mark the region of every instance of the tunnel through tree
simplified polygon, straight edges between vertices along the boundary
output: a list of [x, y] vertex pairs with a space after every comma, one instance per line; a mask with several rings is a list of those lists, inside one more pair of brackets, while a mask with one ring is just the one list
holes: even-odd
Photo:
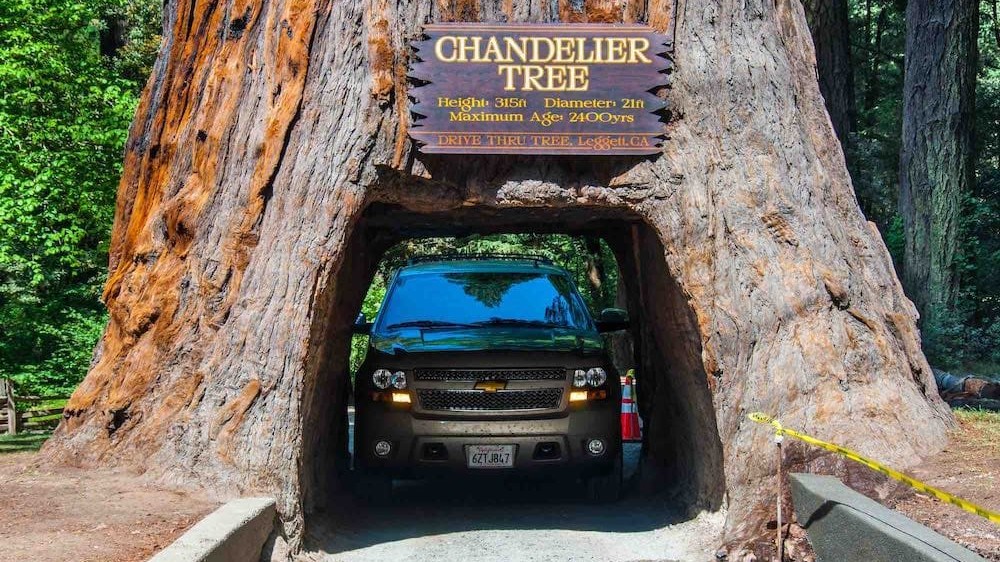
[[[578, 232], [605, 238], [622, 268], [628, 308], [649, 328], [634, 333], [638, 364], [655, 366], [639, 388], [650, 454], [667, 469], [649, 485], [665, 487], [684, 481], [692, 505], [727, 508], [726, 543], [753, 547], [766, 531], [773, 502], [771, 440], [744, 420], [746, 411], [766, 410], [801, 428], [902, 467], [942, 447], [952, 418], [940, 401], [920, 346], [913, 307], [902, 293], [884, 243], [860, 213], [816, 80], [814, 57], [801, 4], [689, 0], [679, 2], [670, 87], [659, 95], [669, 104], [662, 149], [650, 157], [478, 156], [418, 155], [409, 136], [408, 43], [424, 23], [460, 20], [495, 22], [586, 21], [646, 23], [660, 33], [672, 24], [672, 3], [655, 0], [612, 5], [522, 2], [275, 2], [262, 5], [166, 1], [167, 38], [142, 99], [126, 148], [105, 297], [111, 316], [88, 376], [67, 405], [67, 416], [43, 454], [84, 464], [129, 466], [220, 495], [265, 493], [277, 496], [284, 534], [294, 549], [301, 545], [307, 515], [336, 490], [337, 434], [326, 430], [344, 407], [350, 328], [380, 256], [397, 241], [426, 233], [501, 232]], [[837, 461], [822, 455], [804, 461], [809, 466], [845, 471]], [[228, 33], [230, 13], [243, 21], [241, 34]]]

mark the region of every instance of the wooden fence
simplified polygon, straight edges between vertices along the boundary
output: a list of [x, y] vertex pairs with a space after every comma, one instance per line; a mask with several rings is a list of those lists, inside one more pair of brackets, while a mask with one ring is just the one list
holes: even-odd
[[53, 402], [53, 398], [35, 397], [21, 397], [15, 396], [13, 387], [9, 380], [0, 378], [0, 434], [16, 435], [18, 432], [34, 430], [50, 430], [57, 426], [62, 416], [63, 407], [52, 407], [44, 404]]

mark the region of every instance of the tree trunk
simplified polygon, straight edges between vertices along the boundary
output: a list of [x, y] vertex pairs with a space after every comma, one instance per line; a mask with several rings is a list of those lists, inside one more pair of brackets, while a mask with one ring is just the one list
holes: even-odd
[[585, 236], [582, 241], [585, 252], [585, 256], [587, 271], [587, 278], [589, 289], [593, 302], [598, 303], [598, 308], [605, 307], [608, 299], [605, 294], [607, 283], [607, 275], [605, 270], [599, 238], [594, 236]]
[[925, 323], [952, 310], [958, 292], [959, 276], [955, 266], [962, 195], [970, 192], [974, 180], [973, 141], [979, 3], [974, 0], [910, 0], [906, 14], [907, 21], [899, 207], [904, 224], [903, 284]]
[[880, 63], [884, 53], [882, 48], [886, 25], [888, 10], [887, 6], [880, 6], [878, 14], [874, 23], [874, 32], [871, 28], [872, 24], [871, 3], [867, 2], [866, 29], [866, 47], [870, 52], [869, 61], [866, 67], [868, 77], [865, 81], [864, 96], [865, 126], [872, 127], [876, 124], [875, 108], [881, 98], [881, 88]]
[[[220, 496], [267, 492], [275, 496], [292, 549], [301, 545], [308, 513], [320, 504], [337, 510], [338, 478], [350, 330], [379, 257], [389, 246], [415, 232], [540, 231], [602, 236], [621, 263], [633, 322], [649, 465], [663, 471], [659, 488], [678, 490], [692, 508], [727, 509], [726, 544], [768, 545], [774, 498], [771, 432], [746, 420], [746, 413], [759, 410], [779, 415], [785, 423], [902, 467], [942, 448], [952, 418], [938, 396], [915, 329], [915, 312], [901, 290], [881, 237], [860, 213], [816, 80], [812, 47], [801, 4], [791, 1], [682, 0], [678, 5], [673, 86], [665, 92], [673, 110], [663, 153], [655, 158], [432, 157], [419, 155], [408, 138], [408, 44], [423, 23], [469, 19], [497, 22], [646, 21], [660, 32], [672, 23], [672, 2], [542, 2], [535, 0], [466, 0], [453, 2], [288, 0], [260, 3], [231, 0], [166, 1], [165, 41], [132, 127], [118, 199], [105, 297], [111, 316], [89, 374], [67, 404], [67, 417], [45, 449], [47, 456], [90, 465], [121, 465]], [[845, 462], [811, 450], [794, 468], [846, 473]], [[852, 471], [854, 483], [879, 479]]]
[[834, 128], [842, 145], [846, 150], [850, 133], [856, 129], [856, 111], [853, 66], [850, 47], [849, 12], [847, 0], [805, 0], [803, 3], [815, 49], [820, 90], [822, 94]]

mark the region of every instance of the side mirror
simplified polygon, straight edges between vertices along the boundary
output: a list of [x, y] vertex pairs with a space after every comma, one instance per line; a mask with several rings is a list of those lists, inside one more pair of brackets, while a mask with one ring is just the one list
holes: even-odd
[[364, 313], [360, 313], [357, 317], [354, 323], [352, 329], [352, 333], [360, 335], [370, 335], [372, 326], [371, 322], [368, 322]]
[[624, 330], [629, 327], [629, 320], [627, 311], [616, 308], [608, 308], [601, 311], [596, 322], [598, 331], [603, 333]]

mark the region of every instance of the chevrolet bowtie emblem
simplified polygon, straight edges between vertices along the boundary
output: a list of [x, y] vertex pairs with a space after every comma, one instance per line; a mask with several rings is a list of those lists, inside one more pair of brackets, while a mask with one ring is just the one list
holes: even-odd
[[474, 388], [478, 390], [482, 390], [488, 393], [494, 393], [498, 391], [506, 388], [507, 381], [501, 381], [490, 380], [486, 381], [480, 381], [475, 384]]

